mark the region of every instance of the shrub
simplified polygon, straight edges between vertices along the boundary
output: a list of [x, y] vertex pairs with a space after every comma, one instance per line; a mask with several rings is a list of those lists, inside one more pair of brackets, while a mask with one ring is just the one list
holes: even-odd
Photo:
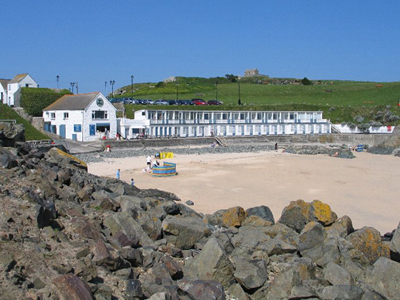
[[25, 87], [21, 89], [21, 106], [24, 108], [25, 112], [32, 116], [40, 117], [44, 108], [45, 108], [63, 96], [67, 94], [71, 94], [69, 90], [62, 90], [59, 92], [50, 89], [44, 88], [25, 88]]
[[301, 81], [303, 85], [313, 85], [313, 83], [306, 77], [304, 77]]

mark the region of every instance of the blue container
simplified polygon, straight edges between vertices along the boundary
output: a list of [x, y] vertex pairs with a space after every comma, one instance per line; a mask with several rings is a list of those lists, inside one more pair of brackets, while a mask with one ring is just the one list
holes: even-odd
[[363, 152], [364, 148], [364, 145], [357, 145], [356, 151], [359, 152]]

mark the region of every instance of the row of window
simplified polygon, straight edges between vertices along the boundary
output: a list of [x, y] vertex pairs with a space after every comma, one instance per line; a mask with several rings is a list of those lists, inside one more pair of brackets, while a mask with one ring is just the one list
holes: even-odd
[[[265, 118], [271, 120], [277, 120], [280, 113], [283, 120], [293, 120], [297, 117], [302, 120], [311, 119], [313, 118], [313, 113], [306, 113], [296, 114], [292, 112], [283, 113], [273, 112], [264, 113], [262, 112], [253, 112], [225, 113], [221, 112], [221, 113], [194, 112], [164, 112], [159, 111], [155, 112], [149, 112], [148, 119], [163, 119], [176, 120], [180, 119], [189, 120], [199, 119], [210, 120], [208, 119], [225, 120], [231, 119], [238, 120], [243, 120], [248, 119], [257, 120], [261, 120]], [[317, 117], [320, 117], [319, 113]]]
[[[92, 111], [92, 119], [108, 119], [108, 112], [106, 111]], [[69, 118], [69, 114], [68, 112], [64, 112], [63, 115], [63, 120], [68, 120]], [[49, 114], [51, 115], [50, 116], [51, 120], [55, 120], [56, 118], [56, 114], [57, 113], [53, 112]]]

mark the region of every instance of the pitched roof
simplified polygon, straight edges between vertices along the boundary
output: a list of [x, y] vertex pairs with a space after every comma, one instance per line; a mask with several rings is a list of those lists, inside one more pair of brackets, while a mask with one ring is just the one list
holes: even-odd
[[8, 79], [0, 79], [0, 83], [3, 87], [4, 90], [7, 90], [7, 84], [12, 80]]
[[51, 110], [83, 110], [95, 99], [96, 99], [100, 92], [94, 92], [90, 93], [73, 95], [65, 95], [44, 109], [44, 111]]
[[9, 83], [17, 83], [21, 81], [23, 79], [29, 74], [27, 73], [23, 73], [25, 74], [19, 74], [14, 77]]

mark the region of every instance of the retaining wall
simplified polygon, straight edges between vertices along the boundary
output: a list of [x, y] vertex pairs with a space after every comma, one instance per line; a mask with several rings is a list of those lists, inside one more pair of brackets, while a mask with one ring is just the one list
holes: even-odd
[[[225, 137], [223, 138], [227, 145], [243, 144], [250, 143], [276, 143], [281, 144], [300, 143], [305, 144], [310, 143], [348, 145], [353, 146], [358, 144], [362, 144], [370, 146], [377, 146], [389, 138], [393, 134], [329, 134], [325, 135], [293, 135], [261, 136], [231, 137]], [[203, 138], [184, 138], [162, 139], [156, 139], [124, 140], [107, 140], [103, 142], [104, 147], [109, 144], [112, 149], [125, 148], [158, 148], [182, 146], [193, 146], [210, 145], [216, 141], [211, 137], [205, 137]]]

